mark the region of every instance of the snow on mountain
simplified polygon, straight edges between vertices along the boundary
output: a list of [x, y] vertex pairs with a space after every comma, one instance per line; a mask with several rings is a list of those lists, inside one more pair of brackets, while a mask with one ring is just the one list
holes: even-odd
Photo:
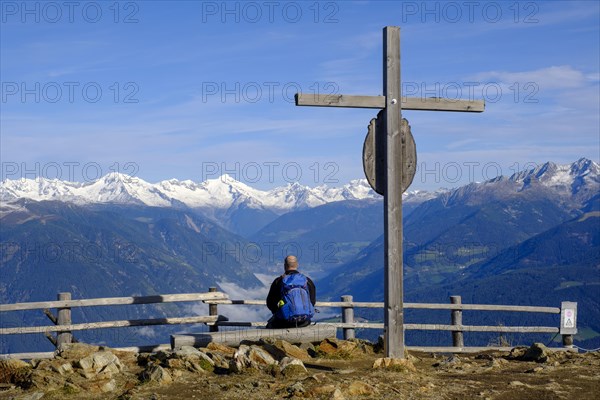
[[583, 158], [569, 165], [559, 165], [549, 162], [530, 170], [521, 172], [513, 175], [509, 178], [512, 181], [521, 183], [528, 185], [534, 182], [538, 182], [547, 187], [554, 188], [571, 188], [573, 195], [582, 184], [595, 185], [599, 184], [600, 165], [588, 159]]
[[[341, 187], [318, 186], [313, 188], [295, 182], [266, 191], [253, 188], [228, 175], [198, 183], [188, 180], [171, 179], [152, 184], [138, 178], [116, 173], [111, 173], [93, 182], [81, 183], [40, 178], [32, 179], [4, 180], [0, 185], [0, 201], [8, 202], [23, 198], [37, 201], [50, 200], [81, 204], [100, 203], [138, 204], [159, 207], [166, 207], [178, 205], [201, 209], [229, 210], [240, 207], [270, 210], [279, 214], [294, 210], [310, 208], [336, 201], [370, 199], [379, 197], [370, 187], [365, 179], [353, 180]], [[506, 195], [538, 185], [562, 196], [580, 199], [589, 198], [600, 190], [600, 166], [593, 161], [583, 158], [569, 165], [560, 165], [549, 162], [536, 168], [515, 174], [508, 178], [500, 177], [481, 183], [473, 183], [454, 190], [441, 189], [433, 192], [415, 190], [404, 193], [403, 198], [406, 203], [417, 204], [443, 195], [448, 197], [448, 201], [468, 194], [472, 196], [484, 196], [493, 192], [497, 195]]]
[[140, 204], [158, 207], [167, 207], [177, 204], [181, 204], [191, 208], [216, 209], [226, 209], [242, 205], [248, 208], [269, 209], [280, 212], [313, 207], [335, 201], [350, 199], [358, 199], [373, 198], [377, 196], [370, 188], [365, 180], [355, 180], [340, 188], [321, 186], [313, 188], [295, 183], [265, 191], [255, 189], [227, 175], [197, 183], [190, 180], [180, 181], [176, 179], [167, 180], [152, 184], [138, 178], [116, 173], [111, 173], [93, 182], [81, 183], [51, 180], [43, 178], [31, 179], [5, 180], [0, 186], [0, 200], [6, 202], [24, 198], [37, 201], [52, 200], [79, 204], [96, 203]]

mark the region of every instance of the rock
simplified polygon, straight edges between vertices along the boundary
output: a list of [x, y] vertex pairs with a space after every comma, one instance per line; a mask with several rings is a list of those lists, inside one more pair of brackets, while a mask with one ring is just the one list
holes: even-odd
[[[353, 339], [348, 339], [348, 342], [355, 343], [356, 347], [354, 351], [359, 351], [365, 354], [373, 354], [374, 352], [374, 348], [373, 344], [366, 340], [355, 338], [351, 338]], [[408, 356], [408, 354], [406, 351], [407, 357], [411, 357], [413, 356]]]
[[87, 379], [93, 379], [98, 373], [104, 373], [105, 377], [109, 379], [114, 375], [120, 373], [124, 368], [118, 357], [109, 351], [105, 350], [93, 353], [77, 361], [75, 366], [81, 369], [80, 374]]
[[194, 372], [198, 372], [202, 373], [207, 372], [211, 372], [214, 370], [214, 366], [203, 358], [190, 358], [185, 360], [179, 360], [184, 362], [185, 366], [189, 371]]
[[375, 388], [368, 384], [364, 382], [360, 381], [353, 381], [349, 386], [347, 390], [347, 394], [353, 398], [356, 396], [371, 395], [375, 393]]
[[512, 349], [507, 357], [509, 359], [519, 359], [526, 353], [527, 349], [526, 347], [516, 347]]
[[141, 379], [147, 381], [156, 382], [160, 384], [168, 384], [172, 383], [172, 378], [168, 371], [158, 365], [151, 365], [149, 368], [142, 372]]
[[76, 366], [81, 369], [85, 372], [90, 372], [94, 370], [93, 365], [93, 359], [91, 355], [86, 357], [85, 357], [76, 362]]
[[114, 379], [110, 379], [109, 381], [104, 383], [99, 387], [101, 392], [105, 393], [114, 391], [116, 388], [117, 387], [116, 382]]
[[60, 374], [61, 375], [65, 375], [69, 373], [73, 372], [73, 368], [70, 362], [66, 362], [68, 363], [63, 363], [57, 366], [53, 365], [51, 366], [52, 370]]
[[452, 355], [440, 362], [435, 363], [434, 362], [433, 367], [442, 367], [455, 366], [461, 363], [462, 360], [457, 356], [458, 355], [453, 354]]
[[331, 400], [346, 400], [342, 393], [340, 389], [335, 389], [331, 397]]
[[227, 356], [233, 356], [236, 350], [237, 349], [217, 343], [212, 342], [207, 345], [207, 349], [208, 349], [214, 352], [218, 352], [226, 355]]
[[56, 355], [64, 359], [74, 360], [78, 360], [86, 357], [101, 350], [101, 347], [97, 346], [94, 346], [82, 343], [71, 343], [67, 344], [63, 344]]
[[213, 360], [214, 364], [214, 367], [217, 368], [227, 369], [229, 367], [229, 363], [225, 357], [225, 356], [219, 353], [211, 353], [213, 352], [206, 354]]
[[302, 384], [303, 383], [297, 382], [292, 385], [286, 388], [287, 392], [292, 396], [300, 396], [307, 391], [305, 389]]
[[268, 365], [277, 364], [277, 361], [266, 351], [259, 347], [255, 346], [251, 346], [251, 347], [247, 355], [251, 362], [255, 363], [259, 365]]
[[509, 386], [516, 387], [521, 386], [525, 386], [525, 384], [519, 381], [511, 381], [509, 384]]
[[407, 359], [385, 358], [379, 358], [374, 361], [373, 368], [385, 368], [393, 370], [399, 372], [416, 372], [416, 369], [411, 361]]
[[540, 363], [545, 363], [548, 359], [548, 352], [547, 348], [544, 344], [540, 343], [533, 343], [527, 350], [520, 359], [523, 361], [534, 361]]
[[169, 369], [173, 369], [177, 370], [186, 369], [187, 367], [185, 361], [181, 359], [177, 358], [173, 358], [166, 361], [166, 365]]
[[182, 346], [180, 349], [176, 350], [173, 354], [181, 358], [184, 358], [190, 356], [200, 356], [200, 354], [204, 354], [202, 352], [192, 346]]
[[286, 341], [278, 339], [279, 340], [274, 340], [269, 338], [265, 338], [260, 341], [261, 346], [267, 351], [276, 359], [280, 360], [286, 357], [290, 357], [295, 358], [302, 360], [308, 360], [311, 358], [306, 350], [300, 348], [299, 346], [293, 345]]
[[230, 370], [237, 373], [242, 372], [244, 369], [252, 366], [252, 361], [248, 358], [248, 354], [250, 351], [250, 347], [246, 345], [240, 345], [234, 354], [232, 359], [229, 365]]
[[[209, 356], [203, 352], [191, 346], [182, 346], [182, 348], [173, 353], [171, 357], [161, 364], [170, 367], [168, 368], [183, 369], [187, 369], [193, 372], [206, 372], [204, 371], [213, 372], [215, 365], [215, 361]], [[175, 360], [181, 361], [177, 363]]]
[[358, 346], [357, 342], [353, 341], [340, 340], [335, 338], [326, 338], [319, 344], [318, 349], [319, 353], [328, 357], [339, 358], [347, 358], [351, 356]]
[[328, 384], [326, 385], [313, 387], [310, 391], [311, 394], [316, 397], [321, 397], [325, 395], [329, 395], [334, 393], [333, 392], [338, 388], [334, 385], [332, 384]]
[[298, 347], [303, 350], [307, 351], [308, 354], [310, 354], [315, 352], [315, 348], [313, 344], [309, 342], [304, 342], [306, 343], [301, 343]]
[[287, 377], [292, 377], [305, 374], [308, 372], [301, 360], [288, 357], [286, 357], [280, 362], [279, 367], [282, 374]]

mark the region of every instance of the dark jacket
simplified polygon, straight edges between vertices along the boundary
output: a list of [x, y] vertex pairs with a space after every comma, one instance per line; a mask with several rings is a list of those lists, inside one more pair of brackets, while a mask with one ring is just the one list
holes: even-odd
[[[278, 303], [281, 299], [281, 293], [282, 275], [275, 279], [271, 285], [269, 293], [267, 297], [267, 305], [271, 312], [274, 314], [278, 311]], [[310, 296], [310, 300], [314, 307], [316, 301], [316, 289], [314, 284], [312, 280], [307, 276], [307, 281], [308, 291]], [[286, 273], [286, 275], [298, 273], [299, 271], [293, 270]]]

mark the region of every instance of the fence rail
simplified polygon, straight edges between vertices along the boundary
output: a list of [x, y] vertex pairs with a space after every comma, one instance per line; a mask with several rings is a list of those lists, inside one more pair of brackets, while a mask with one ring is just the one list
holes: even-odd
[[[562, 314], [566, 304], [575, 304], [576, 310], [576, 303], [563, 302], [560, 307], [501, 305], [462, 304], [461, 296], [450, 296], [450, 303], [404, 303], [404, 309], [445, 310], [451, 310], [451, 324], [422, 324], [404, 323], [404, 330], [419, 330], [452, 331], [453, 347], [435, 347], [435, 349], [443, 348], [447, 351], [466, 352], [471, 351], [464, 344], [464, 332], [531, 333], [547, 333], [554, 334], [563, 333], [562, 325], [558, 327], [530, 326], [484, 326], [462, 325], [462, 311], [487, 311]], [[339, 307], [342, 312], [342, 322], [326, 322], [343, 330], [344, 339], [355, 338], [355, 329], [384, 329], [384, 323], [366, 322], [354, 322], [354, 308], [384, 308], [384, 302], [353, 302], [353, 296], [343, 295], [340, 302], [326, 301], [317, 301], [314, 307]], [[218, 315], [218, 305], [251, 305], [266, 306], [266, 302], [262, 300], [234, 299], [212, 301], [208, 300], [204, 302], [212, 305], [209, 315]], [[219, 326], [228, 327], [265, 327], [267, 322], [252, 322], [219, 321], [210, 324], [213, 332], [217, 330]], [[573, 350], [573, 331], [562, 334], [564, 349]], [[496, 349], [501, 350], [505, 347], [486, 347], [486, 349]], [[412, 347], [425, 350], [428, 347]]]
[[[27, 327], [0, 328], [0, 335], [21, 334], [44, 334], [58, 349], [63, 344], [75, 341], [71, 332], [84, 330], [127, 327], [203, 323], [209, 326], [210, 332], [217, 332], [220, 327], [246, 327], [257, 328], [266, 326], [266, 322], [229, 321], [226, 317], [218, 314], [218, 305], [227, 305], [267, 306], [265, 300], [233, 300], [212, 286], [207, 293], [193, 293], [72, 300], [70, 292], [59, 293], [56, 301], [35, 302], [8, 304], [0, 304], [0, 312], [4, 312], [41, 309], [55, 325]], [[573, 334], [577, 332], [574, 318], [564, 330], [563, 315], [576, 315], [576, 303], [563, 302], [560, 307], [547, 307], [500, 305], [462, 304], [460, 296], [450, 296], [451, 304], [421, 303], [404, 303], [405, 309], [449, 310], [451, 314], [451, 324], [423, 324], [407, 323], [403, 325], [405, 330], [451, 331], [453, 347], [408, 347], [409, 349], [425, 351], [470, 352], [492, 349], [501, 350], [505, 347], [480, 347], [464, 346], [463, 332], [539, 333], [562, 334], [564, 349], [573, 350]], [[71, 320], [71, 308], [97, 306], [155, 304], [178, 302], [199, 302], [209, 304], [209, 316], [170, 317], [147, 319], [105, 321], [73, 324]], [[561, 314], [561, 322], [559, 327], [529, 326], [485, 326], [463, 325], [462, 320], [462, 311], [492, 311]], [[384, 323], [354, 321], [354, 308], [384, 308], [383, 302], [354, 302], [352, 295], [341, 296], [341, 301], [317, 301], [316, 307], [341, 308], [342, 322], [322, 322], [343, 330], [344, 339], [355, 338], [355, 329], [384, 329]], [[47, 358], [53, 356], [53, 352], [3, 354], [0, 358]], [[125, 347], [117, 349], [133, 351], [151, 351], [170, 347], [168, 345], [160, 344], [151, 346]], [[51, 308], [57, 308], [57, 316], [49, 312]], [[51, 332], [57, 332], [57, 337], [52, 336]]]

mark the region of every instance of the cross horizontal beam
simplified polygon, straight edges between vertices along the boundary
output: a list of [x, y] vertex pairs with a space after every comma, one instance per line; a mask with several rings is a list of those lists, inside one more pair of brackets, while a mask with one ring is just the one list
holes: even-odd
[[[367, 96], [345, 95], [340, 94], [330, 95], [304, 94], [298, 92], [295, 96], [296, 104], [298, 106], [342, 107], [347, 108], [366, 108], [383, 109], [386, 105], [386, 100], [385, 96]], [[483, 112], [485, 108], [485, 100], [457, 100], [432, 97], [434, 98], [401, 98], [401, 110], [408, 110], [441, 111], [464, 112]]]

